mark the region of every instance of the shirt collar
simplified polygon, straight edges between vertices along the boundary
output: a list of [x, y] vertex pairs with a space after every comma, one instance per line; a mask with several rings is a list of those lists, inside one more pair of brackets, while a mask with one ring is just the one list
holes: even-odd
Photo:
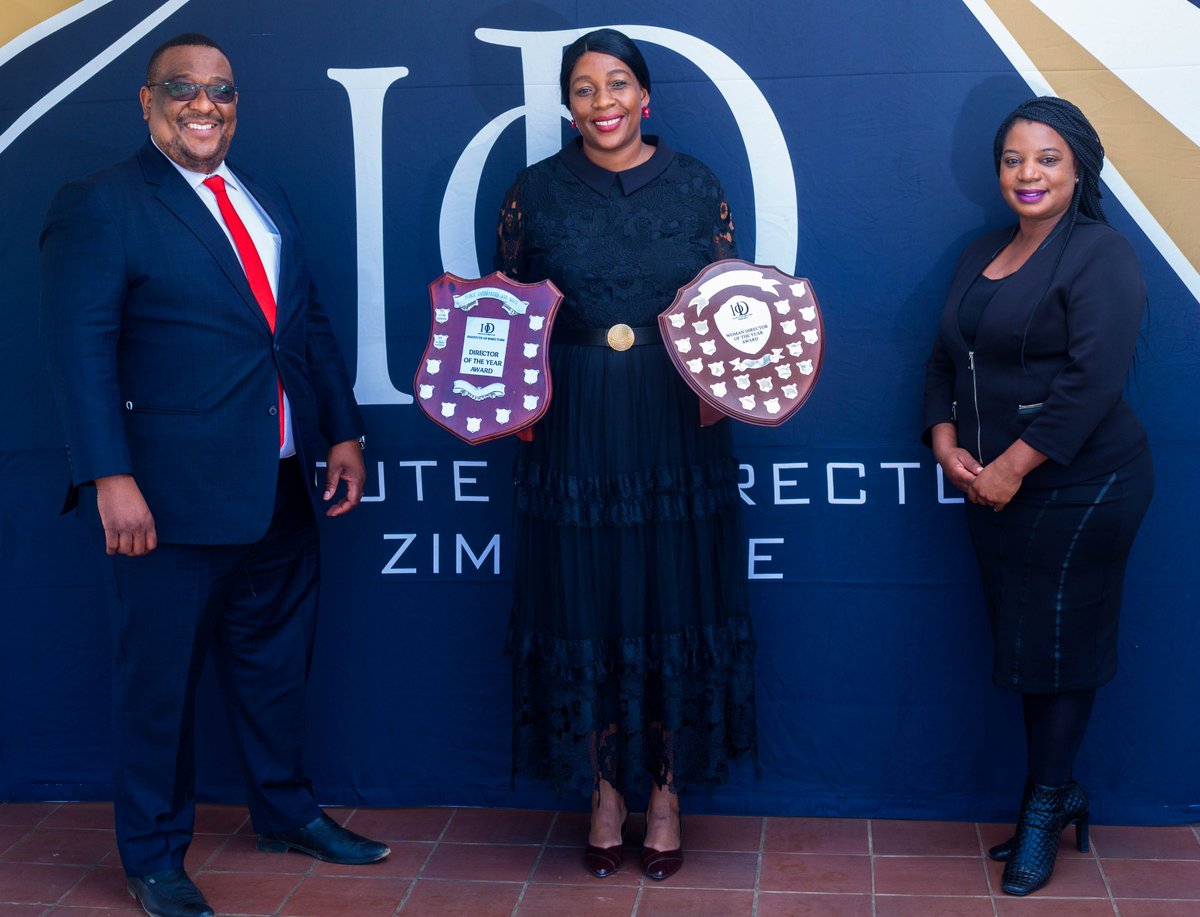
[[181, 166], [161, 149], [151, 134], [151, 141], [155, 147], [180, 174], [193, 190], [198, 190], [204, 180], [213, 175], [219, 175], [225, 180], [226, 184], [241, 190], [240, 182], [233, 174], [224, 159], [213, 172], [209, 173], [194, 172]]
[[606, 196], [610, 193], [614, 181], [619, 181], [622, 193], [627, 196], [640, 189], [662, 174], [674, 159], [675, 152], [666, 141], [654, 136], [645, 136], [642, 140], [655, 147], [655, 151], [647, 161], [630, 169], [619, 172], [612, 172], [592, 162], [582, 151], [582, 138], [576, 138], [565, 146], [559, 154], [560, 159], [570, 172], [594, 190]]

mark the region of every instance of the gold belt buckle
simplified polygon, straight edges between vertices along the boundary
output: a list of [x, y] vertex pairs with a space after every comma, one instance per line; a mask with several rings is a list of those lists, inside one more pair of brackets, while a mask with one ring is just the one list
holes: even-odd
[[610, 327], [607, 332], [606, 339], [608, 346], [615, 351], [622, 352], [628, 350], [634, 345], [635, 337], [634, 331], [628, 324], [619, 323]]

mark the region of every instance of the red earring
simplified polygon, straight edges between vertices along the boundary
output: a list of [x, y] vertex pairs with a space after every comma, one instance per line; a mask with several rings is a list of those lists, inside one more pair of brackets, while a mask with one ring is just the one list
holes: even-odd
[[578, 127], [577, 123], [575, 119], [570, 120], [570, 127], [573, 129], [578, 129]]
[[642, 106], [641, 112], [643, 119], [648, 119], [650, 116], [650, 109], [649, 105]]

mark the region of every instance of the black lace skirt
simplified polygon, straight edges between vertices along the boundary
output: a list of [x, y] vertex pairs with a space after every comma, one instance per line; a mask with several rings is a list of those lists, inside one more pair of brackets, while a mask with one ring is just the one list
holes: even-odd
[[515, 590], [507, 649], [513, 664], [513, 772], [548, 781], [557, 792], [591, 791], [598, 775], [623, 791], [645, 791], [648, 777], [675, 790], [724, 782], [730, 760], [755, 753], [754, 639], [747, 609], [745, 556], [729, 421], [701, 429], [696, 398], [679, 379], [662, 347], [645, 345], [620, 354], [603, 347], [555, 346], [551, 354], [553, 401], [531, 444], [522, 445], [515, 467]]

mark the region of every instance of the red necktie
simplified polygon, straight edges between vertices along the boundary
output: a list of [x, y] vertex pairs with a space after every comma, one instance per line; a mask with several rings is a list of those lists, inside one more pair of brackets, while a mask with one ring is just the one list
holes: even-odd
[[[276, 321], [276, 302], [260, 256], [249, 233], [231, 202], [225, 187], [225, 180], [220, 176], [214, 175], [204, 180], [203, 184], [213, 191], [221, 214], [232, 237], [250, 287], [266, 319], [270, 330], [274, 333]], [[279, 442], [282, 448], [285, 436], [285, 423], [282, 380], [278, 379]]]

